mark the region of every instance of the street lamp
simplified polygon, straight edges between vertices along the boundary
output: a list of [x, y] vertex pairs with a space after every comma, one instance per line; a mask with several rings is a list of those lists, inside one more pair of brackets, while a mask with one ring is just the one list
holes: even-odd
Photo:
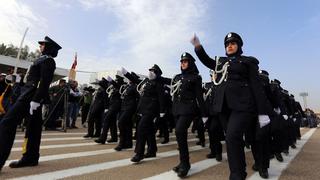
[[307, 99], [308, 93], [307, 92], [303, 92], [299, 94], [303, 99], [304, 105], [305, 110], [307, 107]]

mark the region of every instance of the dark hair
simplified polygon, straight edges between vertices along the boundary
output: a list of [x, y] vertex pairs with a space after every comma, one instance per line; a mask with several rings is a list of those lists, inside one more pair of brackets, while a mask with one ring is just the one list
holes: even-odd
[[49, 43], [45, 43], [45, 47], [43, 52], [42, 53], [43, 55], [47, 55], [53, 57], [53, 58], [57, 56], [58, 54], [58, 49], [53, 45]]

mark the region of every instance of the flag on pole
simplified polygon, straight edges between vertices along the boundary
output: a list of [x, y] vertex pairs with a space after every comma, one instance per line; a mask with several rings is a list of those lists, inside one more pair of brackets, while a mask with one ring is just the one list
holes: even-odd
[[71, 68], [69, 72], [69, 78], [68, 76], [69, 82], [71, 80], [75, 81], [76, 77], [76, 73], [77, 59], [77, 53], [75, 53], [74, 61]]

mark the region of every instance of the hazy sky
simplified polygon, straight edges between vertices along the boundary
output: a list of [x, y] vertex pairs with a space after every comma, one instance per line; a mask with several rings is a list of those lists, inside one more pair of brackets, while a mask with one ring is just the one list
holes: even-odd
[[[254, 56], [260, 60], [260, 68], [268, 71], [272, 79], [276, 78], [281, 80], [283, 87], [289, 90], [300, 102], [299, 92], [309, 92], [308, 106], [320, 112], [320, 86], [319, 82], [320, 68], [320, 51], [319, 47], [320, 37], [320, 0], [284, 0], [280, 1], [272, 0], [267, 1], [245, 0], [237, 1], [225, 0], [221, 1], [215, 0], [0, 0], [0, 42], [11, 43], [18, 45], [26, 27], [30, 27], [25, 43], [34, 49], [38, 47], [36, 41], [48, 35], [58, 42], [63, 48], [56, 59], [57, 67], [70, 68], [73, 61], [74, 52], [78, 52], [78, 69], [86, 71], [101, 71], [111, 69], [119, 69], [123, 67], [141, 74], [146, 74], [149, 67], [156, 63], [162, 68], [164, 75], [170, 77], [180, 72], [179, 57], [185, 51], [190, 52], [194, 55], [193, 48], [189, 41], [193, 33], [197, 33], [207, 52], [212, 56], [224, 56], [223, 38], [230, 31], [239, 33], [244, 39], [244, 54]], [[197, 61], [198, 66], [204, 80], [209, 80], [208, 69]], [[88, 77], [83, 74], [78, 74], [79, 80], [83, 82], [88, 81]]]

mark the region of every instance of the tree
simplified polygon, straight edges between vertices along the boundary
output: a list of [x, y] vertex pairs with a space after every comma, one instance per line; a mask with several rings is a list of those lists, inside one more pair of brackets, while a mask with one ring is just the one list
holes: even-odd
[[[14, 44], [5, 45], [3, 42], [0, 46], [0, 55], [9, 56], [16, 58], [18, 54], [19, 49], [18, 47], [13, 45]], [[26, 44], [21, 50], [20, 59], [26, 60], [29, 61], [33, 61], [41, 55], [40, 51], [38, 50], [37, 50], [33, 52], [29, 52], [30, 50], [30, 49]]]

